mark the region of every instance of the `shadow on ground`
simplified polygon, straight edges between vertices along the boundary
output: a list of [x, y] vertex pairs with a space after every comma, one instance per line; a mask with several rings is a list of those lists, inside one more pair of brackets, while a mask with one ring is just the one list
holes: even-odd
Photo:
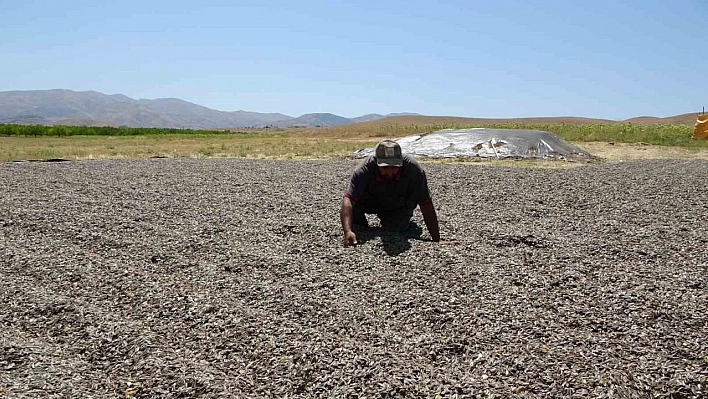
[[411, 240], [422, 240], [422, 229], [416, 222], [411, 222], [407, 230], [400, 232], [387, 231], [380, 227], [372, 227], [354, 226], [353, 229], [357, 237], [358, 246], [374, 239], [380, 238], [383, 248], [387, 255], [392, 256], [396, 256], [411, 249]]

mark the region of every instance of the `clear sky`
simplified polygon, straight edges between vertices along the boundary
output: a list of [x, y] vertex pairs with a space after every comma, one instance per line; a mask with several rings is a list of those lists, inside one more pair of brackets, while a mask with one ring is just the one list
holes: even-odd
[[107, 94], [124, 94], [134, 99], [178, 98], [222, 111], [278, 112], [293, 116], [315, 112], [329, 112], [349, 118], [371, 113], [417, 112], [422, 114], [496, 118], [542, 116], [580, 116], [620, 120], [643, 115], [662, 117], [698, 111], [708, 104], [708, 0], [560, 0], [532, 1], [416, 0], [402, 1], [336, 0], [172, 1], [0, 0], [0, 91], [56, 89], [92, 90]]

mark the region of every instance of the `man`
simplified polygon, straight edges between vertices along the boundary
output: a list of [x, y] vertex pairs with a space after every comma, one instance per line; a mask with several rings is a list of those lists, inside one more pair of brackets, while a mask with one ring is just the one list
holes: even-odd
[[365, 214], [375, 214], [379, 217], [383, 229], [389, 231], [404, 231], [409, 228], [410, 221], [416, 206], [420, 206], [424, 221], [433, 241], [440, 242], [440, 237], [437, 215], [430, 195], [425, 172], [415, 159], [402, 153], [400, 145], [393, 141], [385, 140], [377, 145], [374, 156], [370, 157], [357, 167], [352, 176], [348, 190], [345, 194], [341, 204], [340, 217], [344, 235], [344, 246], [357, 245], [356, 235], [352, 230], [353, 225], [369, 227]]

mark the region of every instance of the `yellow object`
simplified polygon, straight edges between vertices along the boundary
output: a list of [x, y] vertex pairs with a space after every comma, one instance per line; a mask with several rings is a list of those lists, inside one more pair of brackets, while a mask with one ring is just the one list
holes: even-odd
[[697, 120], [695, 126], [694, 133], [692, 137], [694, 139], [708, 139], [708, 114], [701, 114], [697, 116]]

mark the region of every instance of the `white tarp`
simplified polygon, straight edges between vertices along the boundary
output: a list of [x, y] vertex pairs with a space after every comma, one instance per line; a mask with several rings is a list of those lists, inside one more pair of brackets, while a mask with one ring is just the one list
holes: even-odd
[[[557, 135], [546, 131], [534, 130], [475, 128], [471, 129], [445, 129], [422, 135], [413, 135], [394, 140], [401, 145], [402, 152], [409, 155], [434, 158], [480, 157], [485, 158], [519, 158], [588, 159], [593, 158], [591, 154], [569, 143]], [[374, 148], [366, 148], [353, 153], [353, 157], [366, 157], [374, 154]]]

